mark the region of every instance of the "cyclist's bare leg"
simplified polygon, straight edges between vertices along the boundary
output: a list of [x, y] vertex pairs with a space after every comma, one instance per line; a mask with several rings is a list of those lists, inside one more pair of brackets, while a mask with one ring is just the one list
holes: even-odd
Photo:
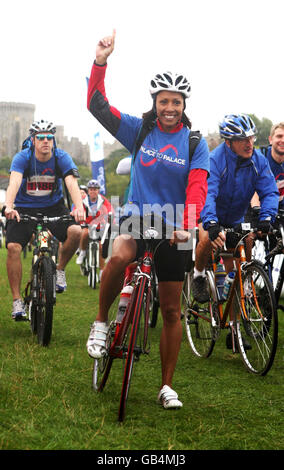
[[105, 267], [102, 274], [99, 299], [99, 311], [96, 321], [106, 322], [108, 318], [108, 311], [114, 300], [122, 288], [123, 284], [125, 270], [128, 264], [133, 261], [136, 255], [136, 243], [134, 239], [128, 235], [121, 235], [114, 240], [112, 251], [112, 255]]
[[199, 224], [199, 239], [198, 243], [196, 247], [195, 256], [195, 266], [198, 271], [201, 272], [204, 270], [208, 262], [208, 259], [211, 253], [212, 248], [211, 243], [209, 239], [208, 232], [203, 229], [202, 224]]
[[252, 251], [255, 241], [256, 236], [254, 233], [250, 233], [246, 238], [245, 242], [246, 258], [249, 263], [251, 260]]
[[80, 250], [85, 251], [86, 251], [88, 243], [88, 238], [89, 236], [88, 229], [87, 227], [82, 229], [81, 230], [80, 242], [79, 246]]
[[78, 225], [72, 225], [68, 227], [67, 232], [67, 238], [64, 243], [62, 243], [59, 253], [59, 257], [58, 264], [57, 268], [60, 270], [64, 270], [67, 264], [73, 256], [79, 245], [81, 233], [81, 227]]
[[22, 247], [19, 243], [9, 243], [7, 247], [7, 258], [6, 262], [7, 272], [9, 282], [11, 291], [12, 292], [13, 300], [20, 299], [21, 297], [21, 291], [22, 269], [21, 257]]
[[105, 266], [105, 260], [102, 255], [102, 246], [100, 241], [99, 244], [99, 266], [100, 270], [103, 270]]
[[162, 371], [162, 382], [161, 389], [165, 384], [172, 388], [172, 381], [178, 357], [182, 338], [182, 329], [180, 305], [180, 299], [183, 282], [159, 282], [159, 296], [160, 304], [163, 320], [163, 326], [160, 341], [160, 351]]

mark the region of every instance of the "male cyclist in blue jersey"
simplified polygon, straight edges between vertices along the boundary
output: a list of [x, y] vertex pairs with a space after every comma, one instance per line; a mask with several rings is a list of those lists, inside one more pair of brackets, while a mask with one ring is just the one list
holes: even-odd
[[60, 249], [59, 260], [57, 268], [56, 285], [57, 293], [66, 290], [65, 267], [77, 249], [79, 244], [81, 229], [77, 223], [84, 219], [85, 215], [77, 179], [79, 175], [77, 168], [70, 156], [61, 149], [57, 149], [54, 135], [57, 129], [52, 122], [42, 120], [33, 122], [30, 128], [30, 137], [27, 141], [29, 145], [14, 156], [11, 164], [9, 185], [7, 189], [5, 207], [5, 215], [7, 219], [6, 245], [7, 249], [7, 272], [13, 299], [12, 318], [18, 321], [25, 319], [26, 314], [20, 291], [22, 274], [21, 251], [31, 238], [33, 232], [34, 224], [25, 222], [20, 220], [20, 213], [32, 215], [42, 214], [51, 217], [55, 217], [70, 213], [64, 204], [62, 186], [63, 177], [72, 199], [76, 207], [72, 213], [75, 219], [74, 221], [50, 224], [49, 228], [51, 232], [62, 244]]
[[[279, 209], [284, 209], [284, 122], [279, 122], [281, 123], [276, 124], [271, 127], [269, 138], [269, 147], [261, 147], [260, 151], [261, 150], [268, 160], [271, 170], [275, 178], [276, 183], [279, 191]], [[256, 207], [260, 205], [259, 200], [256, 193], [252, 201], [252, 206]]]
[[[259, 232], [267, 233], [277, 213], [278, 201], [278, 193], [275, 181], [267, 160], [260, 152], [254, 149], [255, 135], [257, 131], [252, 119], [248, 115], [243, 114], [239, 115], [227, 115], [219, 126], [220, 135], [226, 140], [210, 153], [210, 176], [208, 180], [208, 192], [206, 202], [201, 214], [202, 226], [199, 232], [199, 242], [196, 248], [196, 257], [192, 290], [194, 296], [200, 303], [208, 301], [208, 291], [206, 283], [205, 269], [212, 247], [216, 249], [223, 246], [226, 238], [222, 231], [221, 227], [235, 227], [243, 221], [253, 195], [256, 190], [261, 200], [261, 209], [257, 226]], [[229, 247], [229, 240], [227, 240], [227, 247]]]
[[[169, 220], [166, 213], [164, 221], [171, 226], [171, 234], [168, 240], [159, 246], [154, 259], [159, 283], [159, 294], [163, 323], [160, 344], [160, 351], [162, 367], [162, 381], [158, 399], [164, 408], [178, 408], [182, 406], [177, 394], [172, 388], [172, 380], [179, 352], [182, 336], [180, 298], [184, 276], [186, 258], [185, 250], [177, 250], [177, 243], [187, 241], [189, 237], [188, 229], [195, 227], [196, 219], [190, 228], [188, 207], [190, 203], [196, 206], [197, 220], [205, 201], [209, 166], [209, 154], [206, 140], [202, 137], [189, 163], [189, 143], [191, 123], [184, 112], [186, 99], [189, 97], [190, 85], [185, 76], [168, 73], [156, 74], [151, 82], [150, 91], [153, 101], [153, 108], [142, 116], [150, 126], [149, 131], [138, 151], [136, 158], [132, 160], [131, 182], [129, 191], [128, 202], [125, 207], [126, 214], [136, 212], [143, 217], [145, 204], [152, 207], [154, 203], [161, 208], [166, 204], [170, 205], [176, 221]], [[115, 34], [102, 39], [97, 46], [96, 59], [91, 72], [88, 89], [88, 109], [103, 126], [132, 153], [144, 119], [122, 113], [115, 108], [109, 105], [105, 92], [104, 78], [107, 66], [107, 59], [114, 49]], [[114, 242], [112, 255], [103, 272], [101, 283], [99, 312], [92, 327], [87, 344], [87, 349], [90, 356], [96, 358], [104, 354], [108, 326], [107, 321], [109, 308], [122, 287], [123, 275], [127, 265], [143, 253], [144, 242], [129, 235], [120, 234]], [[181, 220], [177, 220], [177, 207], [183, 208]]]

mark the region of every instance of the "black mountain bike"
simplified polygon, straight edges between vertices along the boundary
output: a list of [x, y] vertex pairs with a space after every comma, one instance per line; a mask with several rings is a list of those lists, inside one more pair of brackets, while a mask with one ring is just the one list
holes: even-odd
[[51, 222], [68, 221], [73, 219], [70, 215], [66, 215], [58, 217], [49, 217], [40, 215], [34, 216], [20, 214], [21, 220], [29, 223], [36, 222], [36, 226], [34, 232], [34, 245], [32, 261], [31, 276], [24, 289], [24, 302], [27, 310], [32, 332], [37, 335], [38, 343], [43, 346], [47, 346], [50, 342], [52, 333], [53, 313], [53, 308], [56, 302], [56, 260], [58, 248], [58, 243], [54, 241], [51, 234], [47, 228], [47, 224]]

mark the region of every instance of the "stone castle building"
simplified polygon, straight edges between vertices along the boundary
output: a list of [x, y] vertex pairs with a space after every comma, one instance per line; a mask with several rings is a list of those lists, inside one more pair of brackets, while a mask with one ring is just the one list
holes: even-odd
[[[28, 129], [29, 131], [30, 124], [34, 121], [35, 105], [26, 103], [4, 102], [0, 102], [0, 158], [7, 157], [12, 158], [21, 149], [22, 143], [29, 134]], [[70, 154], [77, 164], [80, 164], [90, 166], [90, 153], [88, 144], [82, 144], [77, 137], [73, 137], [70, 139], [64, 135], [64, 126], [56, 125], [57, 129], [56, 136], [56, 142], [58, 147], [61, 148]]]

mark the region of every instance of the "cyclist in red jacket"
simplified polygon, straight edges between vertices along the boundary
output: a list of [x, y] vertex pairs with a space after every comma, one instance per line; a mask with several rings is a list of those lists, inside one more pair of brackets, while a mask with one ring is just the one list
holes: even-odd
[[[108, 199], [99, 193], [100, 186], [97, 180], [93, 179], [87, 183], [88, 196], [83, 199], [83, 205], [85, 209], [86, 213], [86, 224], [95, 224], [98, 230], [100, 230], [101, 226], [105, 225], [107, 221], [108, 215], [110, 212], [114, 215], [114, 210], [111, 204]], [[88, 228], [83, 228], [82, 230], [79, 249], [79, 254], [76, 260], [76, 264], [81, 265], [83, 262], [86, 255], [86, 251], [88, 243]], [[100, 250], [100, 277], [105, 264], [105, 260], [102, 256], [102, 249], [101, 244], [99, 244]]]

